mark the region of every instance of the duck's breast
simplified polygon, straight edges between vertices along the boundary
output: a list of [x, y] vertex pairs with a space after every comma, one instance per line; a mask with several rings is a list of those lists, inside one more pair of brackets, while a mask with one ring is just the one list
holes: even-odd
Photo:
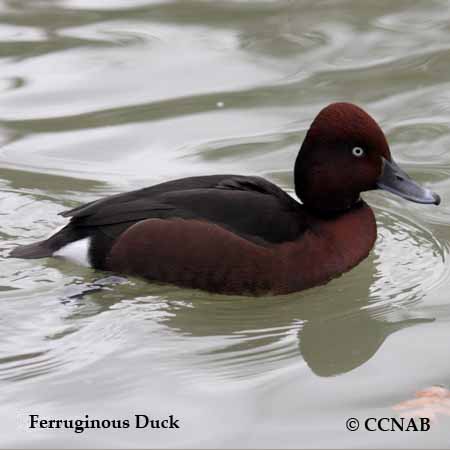
[[277, 249], [275, 257], [277, 261], [276, 266], [280, 268], [277, 279], [274, 283], [277, 292], [285, 293], [297, 291], [325, 283], [331, 279], [344, 273], [352, 268], [367, 257], [375, 242], [377, 233], [375, 217], [370, 207], [363, 202], [356, 207], [332, 219], [315, 219], [310, 228], [303, 234], [299, 240], [283, 244]]

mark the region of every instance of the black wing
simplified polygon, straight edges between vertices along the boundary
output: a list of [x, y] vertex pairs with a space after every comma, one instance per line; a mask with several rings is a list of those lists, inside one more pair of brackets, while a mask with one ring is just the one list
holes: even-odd
[[231, 175], [216, 175], [179, 179], [138, 190], [111, 196], [89, 203], [61, 213], [62, 216], [72, 218], [67, 226], [46, 240], [17, 248], [9, 256], [24, 258], [38, 258], [50, 256], [57, 250], [68, 243], [87, 237], [91, 237], [91, 256], [94, 267], [103, 268], [105, 259], [112, 245], [119, 235], [136, 222], [151, 218], [160, 218], [165, 219], [178, 218], [208, 221], [219, 225], [248, 240], [264, 245], [294, 240], [302, 234], [307, 226], [306, 215], [301, 205], [281, 189], [263, 178]]
[[[262, 178], [231, 175], [216, 175], [179, 179], [138, 190], [101, 199], [62, 213], [63, 217], [71, 217], [71, 224], [76, 227], [109, 227], [120, 224], [127, 224], [150, 218], [179, 218], [211, 221], [247, 238], [272, 242], [281, 242], [295, 239], [304, 228], [299, 211], [302, 206], [276, 185]], [[124, 227], [113, 227], [118, 230]]]

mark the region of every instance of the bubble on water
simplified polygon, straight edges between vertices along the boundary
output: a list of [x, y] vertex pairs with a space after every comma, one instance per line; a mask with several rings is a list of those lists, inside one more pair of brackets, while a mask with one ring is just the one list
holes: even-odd
[[220, 101], [216, 103], [216, 106], [219, 108], [223, 108], [224, 106], [224, 102]]

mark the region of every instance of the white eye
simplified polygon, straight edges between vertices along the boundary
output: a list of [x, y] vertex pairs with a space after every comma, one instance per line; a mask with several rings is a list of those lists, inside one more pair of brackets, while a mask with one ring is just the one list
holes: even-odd
[[354, 147], [352, 150], [352, 154], [356, 157], [361, 157], [363, 156], [365, 152], [364, 151], [361, 147]]

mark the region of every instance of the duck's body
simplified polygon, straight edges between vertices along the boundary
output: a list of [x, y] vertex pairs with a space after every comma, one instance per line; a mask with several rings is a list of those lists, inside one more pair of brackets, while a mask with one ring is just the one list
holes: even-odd
[[[73, 243], [85, 242], [83, 250], [87, 250], [87, 262], [94, 268], [142, 276], [149, 279], [172, 283], [183, 286], [230, 294], [282, 294], [300, 290], [323, 283], [356, 265], [368, 254], [376, 238], [375, 220], [371, 210], [362, 200], [344, 214], [333, 214], [323, 217], [317, 217], [276, 185], [262, 178], [230, 175], [216, 175], [175, 180], [147, 188], [109, 197], [60, 214], [71, 219], [68, 225], [45, 241], [16, 249], [14, 256], [31, 258], [58, 255], [71, 257]], [[355, 234], [360, 238], [355, 243]]]
[[[71, 220], [66, 226], [47, 240], [15, 249], [11, 257], [36, 258], [64, 254], [64, 250], [81, 241], [86, 244], [88, 262], [94, 268], [141, 276], [153, 280], [228, 294], [284, 294], [322, 284], [352, 268], [368, 255], [376, 239], [376, 225], [372, 210], [359, 198], [360, 191], [374, 188], [374, 181], [393, 175], [384, 166], [394, 167], [384, 136], [372, 119], [367, 123], [357, 123], [353, 131], [360, 145], [371, 147], [370, 139], [365, 142], [361, 129], [374, 127], [373, 138], [382, 157], [370, 153], [363, 165], [344, 152], [334, 155], [334, 160], [328, 161], [324, 158], [337, 142], [336, 135], [343, 134], [348, 138], [349, 130], [336, 131], [329, 140], [317, 136], [322, 122], [311, 127], [296, 162], [295, 173], [296, 191], [305, 203], [300, 203], [274, 184], [262, 178], [233, 175], [217, 175], [179, 179], [143, 189], [105, 198], [62, 213]], [[334, 115], [349, 112], [358, 120], [371, 118], [352, 104], [332, 104]], [[436, 197], [424, 190], [425, 202], [437, 203]], [[325, 108], [318, 117], [329, 120], [329, 112]]]

